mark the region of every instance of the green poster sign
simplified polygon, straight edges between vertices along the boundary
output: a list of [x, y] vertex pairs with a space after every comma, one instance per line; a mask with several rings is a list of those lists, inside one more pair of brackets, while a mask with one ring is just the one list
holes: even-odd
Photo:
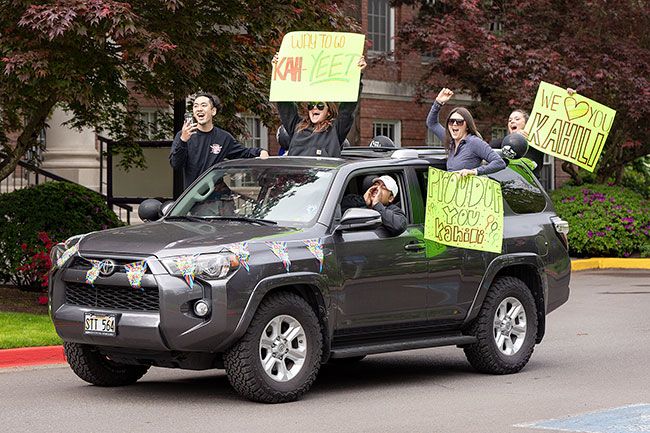
[[282, 42], [277, 63], [273, 66], [270, 94], [270, 101], [317, 101], [350, 102], [357, 101], [359, 88], [360, 70], [357, 64], [363, 53], [365, 38], [364, 34], [329, 32], [311, 32], [301, 31], [286, 34]]
[[430, 167], [428, 174], [428, 182], [425, 223], [425, 238], [445, 245], [492, 252], [500, 253], [502, 249], [503, 227], [503, 207], [501, 187], [498, 182], [482, 176], [470, 176], [462, 177], [456, 173], [440, 170]]
[[616, 111], [606, 106], [577, 94], [571, 95], [564, 89], [541, 81], [536, 97], [533, 109], [525, 128], [528, 133], [529, 144], [536, 149], [575, 164], [593, 173], [612, 125]]

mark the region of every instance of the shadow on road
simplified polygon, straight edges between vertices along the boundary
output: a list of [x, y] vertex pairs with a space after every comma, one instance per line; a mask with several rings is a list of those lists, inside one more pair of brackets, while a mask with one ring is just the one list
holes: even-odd
[[[333, 392], [344, 394], [348, 391], [380, 390], [388, 392], [402, 388], [406, 384], [434, 386], [450, 388], [446, 383], [453, 382], [458, 384], [458, 378], [471, 381], [483, 376], [472, 369], [462, 356], [440, 356], [421, 352], [417, 355], [389, 355], [371, 356], [359, 362], [350, 364], [327, 364], [322, 366], [316, 381], [308, 396], [312, 397]], [[80, 383], [67, 389], [78, 397], [82, 394], [104, 400], [124, 401], [129, 400], [165, 402], [182, 401], [184, 405], [191, 403], [214, 402], [236, 404], [242, 400], [231, 387], [223, 370], [217, 370], [206, 372], [181, 372], [189, 376], [178, 378], [179, 370], [153, 369], [142, 380], [131, 386], [116, 388], [103, 388]]]

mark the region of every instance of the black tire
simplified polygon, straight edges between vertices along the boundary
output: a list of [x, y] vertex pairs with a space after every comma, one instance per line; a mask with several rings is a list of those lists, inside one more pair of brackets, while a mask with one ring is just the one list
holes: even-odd
[[355, 364], [361, 361], [366, 358], [366, 355], [361, 355], [359, 356], [343, 358], [331, 358], [328, 360], [328, 364], [337, 365], [350, 365]]
[[[295, 400], [308, 391], [315, 379], [319, 370], [322, 352], [322, 338], [320, 324], [311, 306], [298, 295], [286, 292], [273, 294], [262, 301], [243, 337], [224, 354], [224, 363], [228, 379], [235, 390], [246, 398], [256, 402], [271, 403], [281, 403]], [[272, 321], [282, 316], [291, 318], [298, 322], [304, 332], [305, 341], [298, 341], [306, 345], [303, 363], [293, 377], [285, 381], [274, 380], [265, 370], [262, 364], [262, 356], [268, 355], [261, 342], [262, 333], [268, 334]], [[285, 365], [291, 362], [288, 356], [285, 360], [275, 362]], [[297, 343], [298, 336], [288, 345]]]
[[70, 366], [76, 375], [85, 381], [98, 386], [107, 387], [112, 387], [129, 385], [134, 383], [138, 380], [147, 372], [150, 367], [143, 365], [135, 365], [123, 364], [112, 361], [102, 354], [93, 346], [67, 342], [63, 344], [65, 355]]
[[[523, 281], [513, 277], [500, 277], [493, 282], [484, 301], [478, 316], [468, 329], [467, 334], [474, 335], [478, 338], [478, 342], [464, 347], [465, 355], [472, 366], [480, 372], [492, 374], [509, 374], [518, 372], [527, 364], [534, 350], [538, 324], [536, 304], [530, 291]], [[507, 299], [514, 299], [522, 305], [525, 316], [525, 335], [522, 342], [516, 340], [522, 338], [514, 336], [503, 337], [504, 342], [500, 350], [496, 340], [500, 333], [494, 326], [497, 308], [504, 302], [504, 308], [507, 310], [511, 304]], [[514, 342], [521, 345], [513, 354], [505, 354], [506, 343], [511, 344]], [[519, 319], [515, 319], [504, 325], [504, 332], [508, 332], [507, 326], [520, 325], [521, 315], [517, 315]]]

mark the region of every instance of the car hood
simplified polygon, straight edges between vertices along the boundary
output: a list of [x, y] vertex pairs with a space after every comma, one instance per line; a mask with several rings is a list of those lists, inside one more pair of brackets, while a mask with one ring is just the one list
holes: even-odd
[[79, 244], [79, 250], [89, 253], [100, 253], [134, 255], [154, 255], [158, 257], [166, 257], [181, 254], [214, 252], [217, 246], [231, 243], [255, 240], [259, 241], [272, 240], [289, 240], [296, 237], [301, 238], [302, 229], [280, 226], [264, 226], [238, 221], [184, 222], [177, 221], [171, 222], [162, 221], [145, 223], [140, 225], [118, 228], [91, 233], [84, 237]]

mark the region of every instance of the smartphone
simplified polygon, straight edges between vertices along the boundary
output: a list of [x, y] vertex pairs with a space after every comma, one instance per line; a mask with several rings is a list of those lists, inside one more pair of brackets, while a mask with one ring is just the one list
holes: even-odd
[[184, 117], [185, 121], [185, 123], [189, 122], [191, 125], [192, 126], [196, 126], [197, 124], [197, 123], [194, 118], [192, 112], [186, 112]]

